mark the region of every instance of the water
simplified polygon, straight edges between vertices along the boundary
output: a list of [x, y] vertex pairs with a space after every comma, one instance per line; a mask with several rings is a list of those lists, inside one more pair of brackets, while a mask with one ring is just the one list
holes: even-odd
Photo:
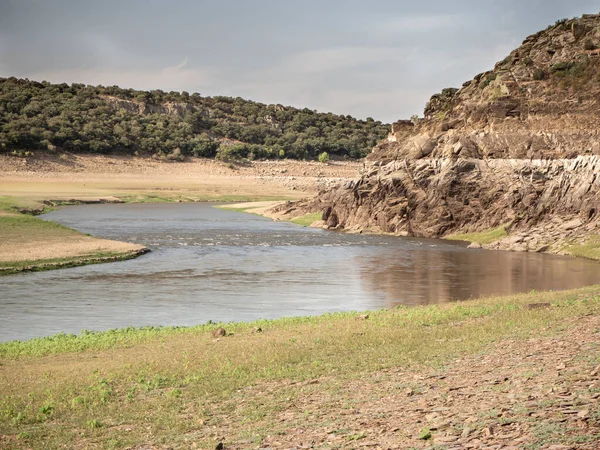
[[600, 264], [588, 261], [547, 255], [466, 249], [464, 244], [436, 240], [357, 235], [308, 228], [242, 213], [217, 209], [207, 204], [147, 204], [143, 205], [93, 205], [69, 207], [49, 213], [43, 217], [100, 237], [144, 244], [152, 249], [150, 253], [134, 260], [51, 271], [0, 277], [0, 341], [29, 338], [62, 332], [77, 333], [83, 329], [100, 330], [129, 326], [158, 325], [189, 325], [215, 321], [243, 321], [330, 312], [446, 302], [480, 296], [537, 290], [573, 288], [600, 282]]

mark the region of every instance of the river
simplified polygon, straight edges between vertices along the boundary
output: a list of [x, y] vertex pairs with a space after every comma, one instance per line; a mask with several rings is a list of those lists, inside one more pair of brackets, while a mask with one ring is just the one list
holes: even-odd
[[352, 310], [366, 310], [406, 305], [441, 303], [489, 295], [541, 290], [573, 288], [600, 282], [600, 264], [586, 260], [539, 254], [501, 252], [468, 249], [461, 243], [438, 240], [350, 234], [302, 227], [284, 222], [275, 222], [259, 216], [215, 208], [209, 204], [74, 205], [41, 216], [98, 237], [145, 244], [152, 252], [133, 260], [50, 271], [9, 275], [0, 278], [0, 341], [46, 336], [60, 332], [77, 333], [83, 329], [102, 330], [130, 326], [161, 325], [191, 325], [214, 321], [244, 321]]

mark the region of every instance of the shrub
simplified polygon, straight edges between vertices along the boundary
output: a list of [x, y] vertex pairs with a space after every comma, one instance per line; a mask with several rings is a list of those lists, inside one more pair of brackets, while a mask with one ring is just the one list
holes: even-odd
[[318, 157], [318, 161], [321, 163], [326, 163], [330, 160], [329, 155], [327, 152], [322, 152]]
[[570, 70], [573, 66], [575, 64], [571, 61], [564, 61], [552, 65], [551, 67], [550, 65], [550, 71], [553, 73], [561, 72]]
[[591, 39], [586, 39], [584, 42], [584, 50], [590, 51], [596, 49], [596, 46]]
[[534, 71], [533, 75], [533, 79], [536, 80], [542, 80], [546, 79], [546, 72], [542, 69], [538, 68]]

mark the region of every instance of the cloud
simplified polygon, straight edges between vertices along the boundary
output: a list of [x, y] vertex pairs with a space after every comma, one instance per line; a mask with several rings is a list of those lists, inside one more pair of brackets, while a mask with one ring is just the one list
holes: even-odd
[[346, 47], [339, 47], [325, 48], [301, 52], [286, 58], [278, 64], [268, 70], [293, 74], [304, 73], [317, 73], [347, 69], [367, 64], [373, 64], [405, 60], [410, 59], [413, 52], [398, 47], [364, 46], [350, 46]]
[[392, 33], [429, 33], [447, 28], [458, 27], [464, 20], [464, 16], [456, 14], [446, 14], [444, 15], [423, 15], [395, 17], [383, 20], [372, 27], [380, 32], [391, 34]]

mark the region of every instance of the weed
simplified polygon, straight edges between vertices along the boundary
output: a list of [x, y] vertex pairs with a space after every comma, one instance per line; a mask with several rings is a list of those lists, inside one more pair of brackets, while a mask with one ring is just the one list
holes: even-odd
[[98, 420], [96, 419], [91, 419], [86, 422], [87, 427], [91, 429], [97, 429], [102, 427], [102, 423]]
[[432, 436], [431, 432], [429, 428], [423, 428], [420, 432], [419, 439], [424, 440], [428, 440], [432, 438]]

